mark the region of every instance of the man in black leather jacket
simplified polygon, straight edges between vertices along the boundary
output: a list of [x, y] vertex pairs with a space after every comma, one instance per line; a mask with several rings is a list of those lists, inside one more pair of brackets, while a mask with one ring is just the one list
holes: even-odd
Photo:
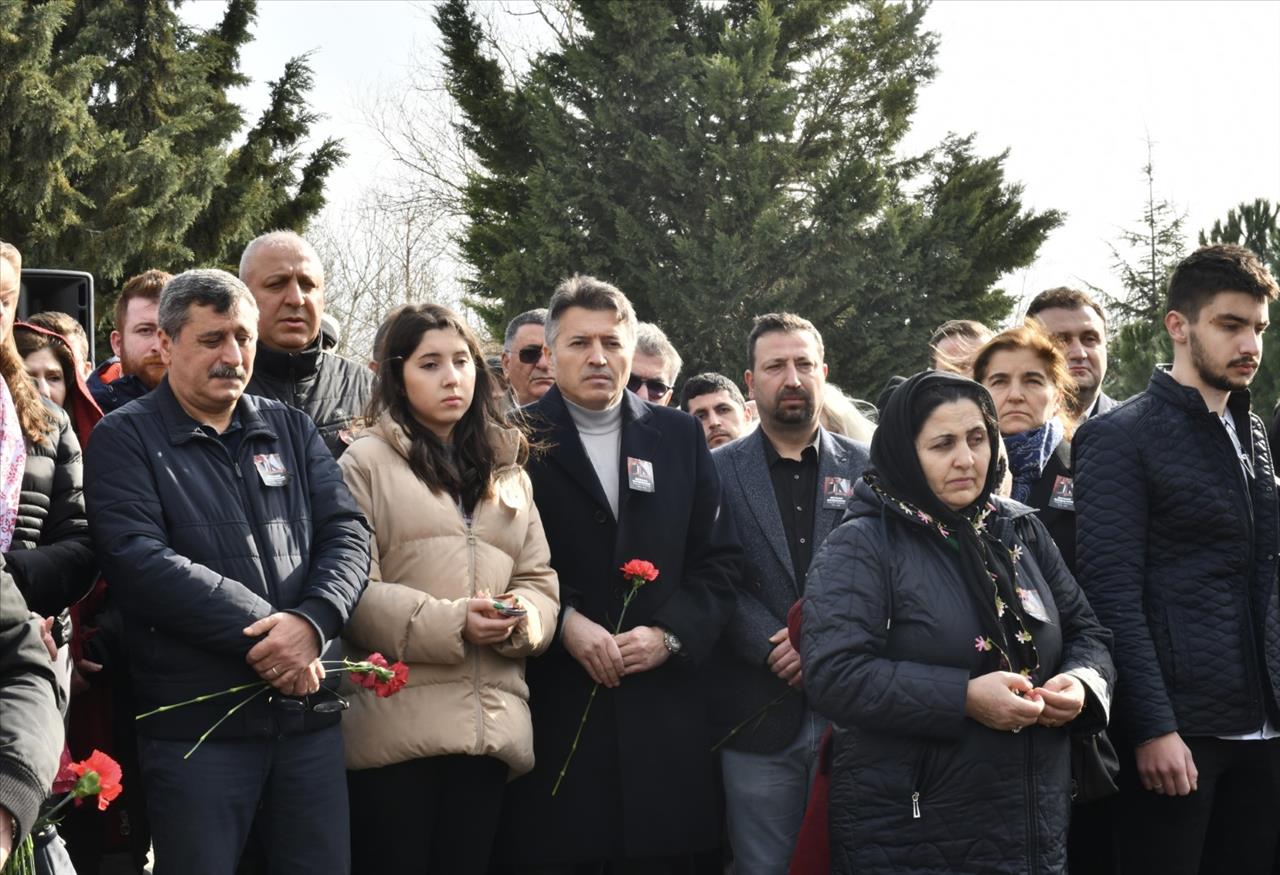
[[1121, 800], [1114, 823], [1122, 872], [1270, 874], [1280, 826], [1280, 611], [1277, 601], [1278, 508], [1274, 471], [1263, 421], [1250, 412], [1248, 387], [1260, 362], [1269, 301], [1277, 299], [1277, 283], [1253, 254], [1240, 246], [1203, 247], [1182, 261], [1171, 276], [1165, 326], [1175, 346], [1172, 368], [1155, 370], [1147, 391], [1081, 427], [1073, 443], [1080, 580], [1101, 622], [1114, 633], [1114, 659], [1120, 675], [1112, 727], [1122, 759]]
[[290, 231], [274, 231], [251, 240], [241, 256], [239, 276], [253, 294], [259, 306], [259, 340], [255, 371], [246, 392], [279, 400], [309, 414], [336, 460], [351, 440], [350, 421], [362, 415], [370, 393], [373, 375], [367, 368], [322, 349], [321, 320], [324, 309], [324, 270], [314, 249], [305, 239]]

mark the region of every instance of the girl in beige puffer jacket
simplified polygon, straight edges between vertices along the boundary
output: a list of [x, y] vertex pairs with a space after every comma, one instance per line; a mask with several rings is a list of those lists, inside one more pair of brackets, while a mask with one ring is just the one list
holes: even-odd
[[371, 581], [343, 635], [350, 655], [361, 658], [372, 650], [410, 665], [407, 687], [388, 699], [348, 683], [351, 707], [343, 722], [351, 794], [353, 873], [485, 872], [506, 780], [533, 768], [533, 745], [523, 661], [547, 648], [556, 629], [558, 587], [529, 480], [522, 467], [528, 448], [520, 431], [502, 426], [491, 382], [472, 331], [447, 308], [425, 304], [405, 306], [388, 317], [384, 350], [365, 429], [339, 460], [345, 479], [373, 529]]

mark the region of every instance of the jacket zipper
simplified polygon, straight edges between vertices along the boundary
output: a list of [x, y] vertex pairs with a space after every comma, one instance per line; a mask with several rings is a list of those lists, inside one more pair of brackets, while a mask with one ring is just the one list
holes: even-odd
[[912, 814], [912, 819], [921, 819], [920, 801], [921, 792], [926, 774], [926, 765], [931, 761], [932, 745], [926, 745], [916, 763], [911, 796]]
[[[474, 755], [482, 755], [484, 747], [484, 720], [480, 684], [480, 647], [473, 646], [473, 694], [475, 702], [477, 733]], [[460, 506], [467, 532], [468, 554], [468, 572], [470, 595], [473, 599], [477, 594], [475, 547], [476, 542], [473, 526], [473, 518], [467, 515]]]
[[234, 472], [238, 490], [250, 524], [251, 535], [263, 570], [263, 578], [267, 590], [265, 594], [273, 609], [280, 607], [276, 583], [271, 565], [266, 559], [269, 554], [264, 550], [260, 538], [259, 525], [240, 464], [244, 454], [246, 446], [252, 435], [246, 431], [241, 440], [238, 452], [239, 458], [233, 458], [223, 443], [202, 433], [198, 438], [213, 443], [231, 466]]
[[[1248, 546], [1245, 569], [1244, 616], [1245, 633], [1250, 657], [1246, 664], [1246, 669], [1249, 673], [1250, 689], [1255, 695], [1260, 692], [1259, 669], [1257, 663], [1259, 652], [1252, 617], [1252, 602], [1256, 571], [1254, 560], [1256, 551], [1255, 517], [1251, 491], [1256, 475], [1250, 479], [1242, 470], [1240, 476], [1243, 483], [1244, 502], [1248, 520], [1247, 534]], [[1228, 453], [1234, 466], [1241, 467], [1241, 462], [1235, 450], [1235, 443], [1229, 435], [1223, 434], [1220, 440], [1225, 440]], [[1261, 696], [1249, 703], [1261, 710], [1257, 725], [1261, 726], [1266, 718], [1265, 707], [1261, 707]], [[1252, 422], [1251, 416], [1246, 413], [1250, 450], [1254, 446]], [[1222, 426], [1221, 418], [1209, 411], [1209, 416]], [[1243, 454], [1243, 442], [1240, 446]]]

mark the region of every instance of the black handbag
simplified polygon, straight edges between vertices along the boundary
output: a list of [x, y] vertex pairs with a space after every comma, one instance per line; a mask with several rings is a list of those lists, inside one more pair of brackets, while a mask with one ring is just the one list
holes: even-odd
[[1120, 767], [1117, 754], [1104, 730], [1091, 734], [1074, 735], [1071, 740], [1072, 800], [1078, 803], [1098, 800], [1120, 792], [1116, 782]]

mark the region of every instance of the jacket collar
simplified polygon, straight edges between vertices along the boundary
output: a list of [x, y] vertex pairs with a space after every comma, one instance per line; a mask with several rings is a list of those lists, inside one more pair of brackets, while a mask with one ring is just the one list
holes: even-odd
[[[1210, 414], [1203, 397], [1198, 390], [1193, 387], [1183, 385], [1173, 378], [1167, 367], [1162, 365], [1154, 369], [1148, 388], [1148, 392], [1172, 405], [1183, 409], [1190, 413]], [[1250, 392], [1247, 388], [1233, 391], [1229, 394], [1227, 407], [1239, 426], [1243, 427], [1248, 423], [1251, 400]]]
[[314, 377], [319, 370], [322, 352], [320, 336], [309, 345], [298, 352], [290, 352], [273, 349], [260, 342], [257, 347], [254, 367], [256, 372], [275, 380], [304, 382]]
[[[535, 423], [540, 419], [547, 430], [547, 456], [562, 467], [608, 513], [610, 506], [579, 436], [559, 387], [555, 385], [537, 402], [523, 409]], [[627, 456], [653, 461], [662, 433], [650, 423], [653, 413], [652, 407], [628, 390], [624, 390], [622, 400], [622, 434], [619, 465], [624, 467]], [[628, 501], [630, 491], [625, 480], [620, 477], [619, 490], [619, 517], [621, 517]]]
[[[166, 375], [161, 382], [148, 396], [157, 407], [164, 422], [170, 443], [176, 446], [182, 445], [194, 439], [207, 437], [200, 423], [193, 419], [181, 405], [173, 392]], [[278, 435], [262, 416], [255, 397], [246, 393], [241, 395], [236, 407], [236, 413], [244, 430], [246, 439], [261, 436], [277, 439]]]

